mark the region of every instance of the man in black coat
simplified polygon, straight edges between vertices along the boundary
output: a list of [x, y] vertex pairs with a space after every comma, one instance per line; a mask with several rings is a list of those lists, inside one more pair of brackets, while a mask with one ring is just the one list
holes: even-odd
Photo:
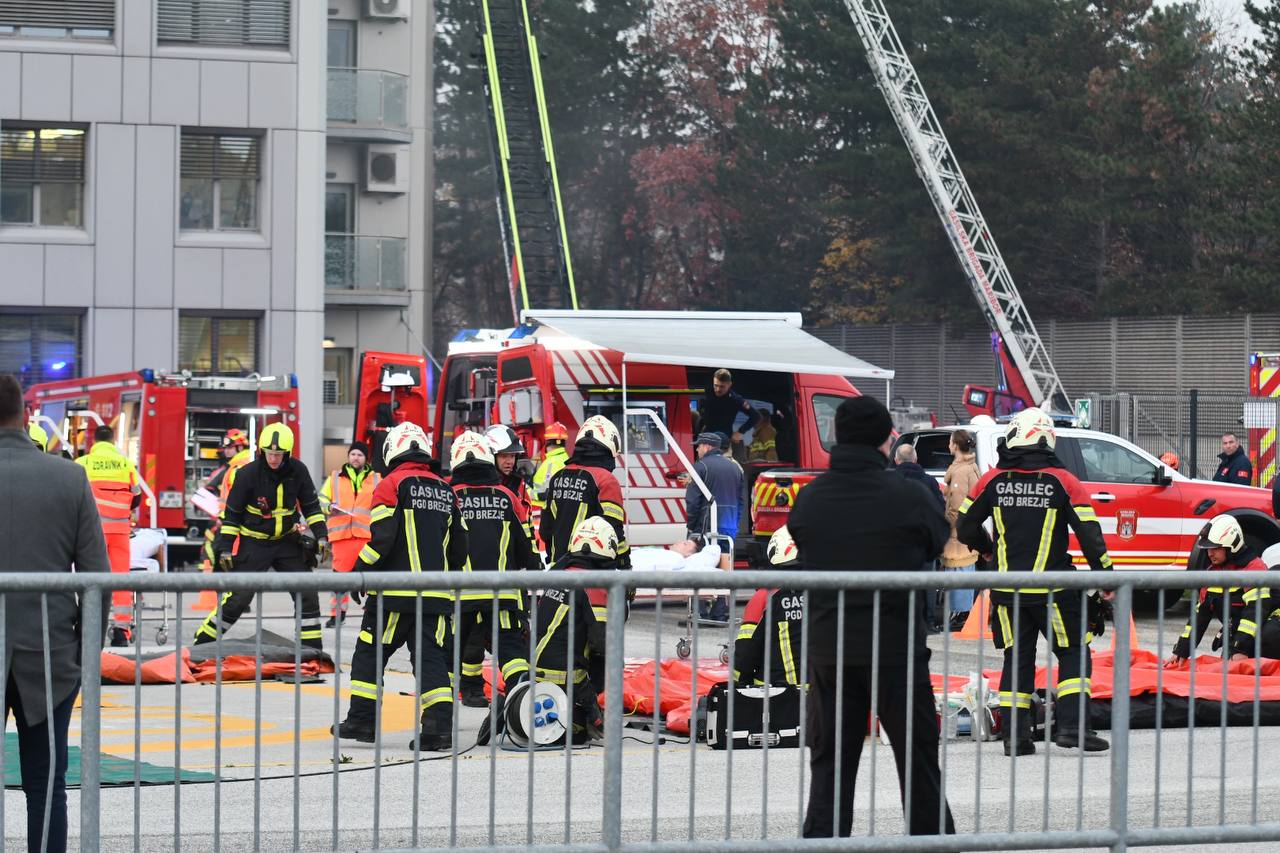
[[[945, 514], [945, 499], [936, 479], [929, 475], [919, 463], [917, 453], [912, 445], [903, 442], [894, 452], [894, 471], [911, 481], [918, 482], [934, 497]], [[924, 601], [926, 623], [930, 634], [937, 634], [944, 630], [939, 612], [938, 591], [930, 590], [921, 594]], [[928, 560], [923, 567], [925, 571], [936, 571], [937, 564], [935, 560]]]
[[1221, 438], [1221, 445], [1222, 451], [1219, 455], [1220, 464], [1213, 477], [1213, 481], [1247, 485], [1251, 485], [1253, 472], [1251, 463], [1243, 448], [1239, 443], [1235, 434], [1229, 432], [1223, 434]]
[[[67, 846], [67, 815], [65, 781], [69, 724], [80, 686], [81, 660], [81, 606], [74, 592], [49, 592], [43, 605], [39, 592], [9, 593], [4, 596], [5, 622], [3, 666], [5, 715], [15, 715], [22, 786], [26, 800], [28, 850], [46, 850], [61, 853]], [[69, 461], [35, 448], [24, 424], [23, 390], [14, 375], [0, 375], [0, 543], [0, 573], [93, 572], [109, 577], [110, 569], [98, 510], [83, 468]], [[101, 608], [100, 632], [108, 626], [110, 595], [95, 604]], [[99, 648], [104, 636], [100, 633], [88, 647]], [[45, 631], [47, 627], [49, 670], [45, 664]], [[46, 836], [46, 800], [49, 804]]]
[[[830, 469], [800, 491], [787, 523], [807, 571], [917, 571], [940, 554], [951, 532], [940, 508], [923, 486], [886, 469], [893, 421], [883, 405], [871, 398], [860, 397], [843, 401], [836, 413], [836, 446], [832, 449]], [[868, 721], [872, 684], [874, 590], [844, 592], [844, 634], [838, 637], [839, 596], [833, 593], [811, 596], [809, 658], [813, 713], [810, 744], [812, 784], [803, 831], [804, 837], [848, 836], [851, 832], [855, 779]], [[954, 821], [944, 801], [938, 758], [939, 731], [928, 663], [925, 626], [917, 608], [911, 608], [908, 592], [882, 591], [880, 601], [877, 695], [879, 719], [892, 744], [901, 785], [905, 795], [907, 759], [911, 760], [911, 811], [907, 818], [910, 834], [954, 833]], [[839, 803], [835, 801], [835, 733], [837, 703], [841, 703], [842, 758]], [[843, 643], [843, 696], [836, 696], [838, 646]], [[914, 670], [908, 683], [908, 653], [914, 657]], [[906, 751], [908, 724], [911, 728], [911, 756]]]

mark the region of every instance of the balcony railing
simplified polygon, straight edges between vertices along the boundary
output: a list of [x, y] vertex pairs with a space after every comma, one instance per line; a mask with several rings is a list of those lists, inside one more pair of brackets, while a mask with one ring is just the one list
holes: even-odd
[[406, 239], [398, 238], [329, 233], [325, 237], [325, 283], [327, 289], [366, 291], [403, 292], [406, 288]]
[[327, 95], [327, 115], [329, 123], [360, 128], [384, 129], [394, 131], [407, 131], [409, 127], [408, 94], [408, 78], [404, 75], [377, 70], [329, 67], [328, 72]]

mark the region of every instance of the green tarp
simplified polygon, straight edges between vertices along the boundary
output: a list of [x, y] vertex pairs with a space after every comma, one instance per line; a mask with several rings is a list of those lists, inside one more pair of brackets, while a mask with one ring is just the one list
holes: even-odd
[[[206, 782], [215, 780], [213, 774], [203, 772], [185, 771], [178, 768], [156, 765], [145, 762], [137, 762], [116, 756], [103, 754], [100, 761], [100, 776], [102, 786], [128, 786], [134, 783], [136, 769], [142, 785], [172, 784], [176, 782]], [[4, 751], [4, 783], [6, 788], [17, 789], [21, 787], [21, 776], [17, 733], [9, 732], [5, 734]], [[68, 766], [66, 782], [68, 788], [79, 786], [81, 767], [81, 749], [72, 745], [68, 750]]]

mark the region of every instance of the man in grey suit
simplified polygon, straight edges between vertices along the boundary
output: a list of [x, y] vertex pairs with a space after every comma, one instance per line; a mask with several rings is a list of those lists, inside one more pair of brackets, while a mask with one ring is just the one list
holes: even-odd
[[[17, 726], [22, 782], [27, 804], [29, 850], [66, 851], [67, 823], [65, 785], [68, 727], [80, 684], [80, 612], [75, 593], [48, 593], [46, 624], [40, 593], [9, 593], [5, 595], [4, 682], [5, 719], [12, 710]], [[13, 375], [0, 374], [0, 544], [0, 572], [110, 572], [97, 506], [83, 469], [72, 462], [38, 451], [27, 434], [21, 387]], [[43, 661], [46, 625], [50, 662], [48, 674]], [[109, 596], [101, 601], [104, 628], [108, 624]]]

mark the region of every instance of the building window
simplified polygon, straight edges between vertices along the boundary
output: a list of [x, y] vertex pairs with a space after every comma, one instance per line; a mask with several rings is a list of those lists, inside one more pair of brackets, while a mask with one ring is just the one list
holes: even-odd
[[325, 405], [351, 405], [353, 396], [352, 379], [353, 350], [349, 348], [326, 347], [324, 350], [323, 395]]
[[195, 374], [237, 375], [242, 376], [258, 371], [258, 346], [260, 317], [252, 315], [210, 314], [195, 314], [183, 312], [179, 319], [179, 369], [190, 371]]
[[0, 0], [0, 37], [66, 39], [98, 39], [109, 40], [113, 37], [116, 0], [77, 0], [70, 2], [63, 0]]
[[290, 43], [291, 0], [157, 0], [158, 42], [162, 45], [194, 45], [218, 47], [256, 47], [288, 50]]
[[179, 220], [181, 230], [208, 231], [251, 231], [258, 229], [258, 198], [261, 173], [261, 137], [254, 135], [237, 135], [184, 130], [181, 139], [181, 176], [179, 206]]
[[83, 226], [84, 173], [86, 130], [82, 127], [50, 127], [5, 121], [0, 127], [0, 225], [32, 225], [79, 228]]
[[0, 313], [0, 373], [11, 373], [16, 375], [24, 388], [42, 382], [80, 377], [82, 367], [82, 314], [19, 313], [4, 308]]

